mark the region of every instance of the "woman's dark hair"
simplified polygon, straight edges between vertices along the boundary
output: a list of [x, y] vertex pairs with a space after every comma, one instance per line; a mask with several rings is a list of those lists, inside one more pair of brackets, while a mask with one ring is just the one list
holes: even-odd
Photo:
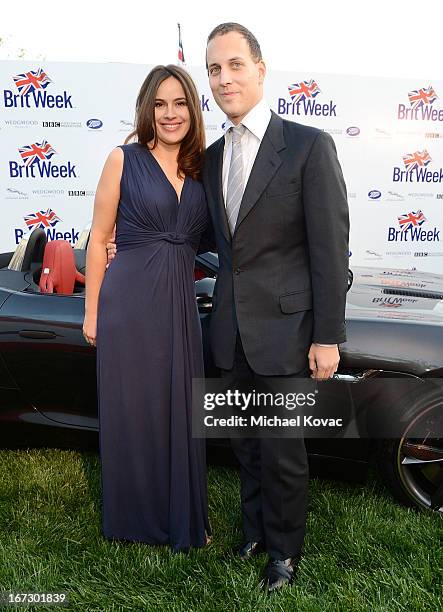
[[181, 143], [178, 158], [178, 176], [189, 176], [194, 179], [200, 178], [204, 158], [205, 144], [205, 131], [199, 96], [195, 85], [190, 75], [181, 67], [169, 64], [156, 66], [150, 72], [143, 83], [137, 98], [136, 105], [134, 129], [125, 140], [125, 144], [135, 136], [138, 143], [147, 146], [149, 142], [153, 141], [153, 149], [157, 144], [158, 140], [155, 128], [155, 104], [158, 88], [163, 81], [170, 77], [174, 77], [179, 81], [183, 88], [187, 102], [190, 116], [190, 129]]

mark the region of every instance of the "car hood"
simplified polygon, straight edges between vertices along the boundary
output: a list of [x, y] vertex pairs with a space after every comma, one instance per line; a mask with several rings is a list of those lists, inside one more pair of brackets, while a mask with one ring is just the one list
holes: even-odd
[[443, 275], [424, 272], [413, 269], [398, 269], [363, 267], [352, 267], [354, 278], [352, 286], [347, 295], [347, 308], [346, 315], [348, 319], [393, 319], [425, 324], [429, 323], [443, 325]]

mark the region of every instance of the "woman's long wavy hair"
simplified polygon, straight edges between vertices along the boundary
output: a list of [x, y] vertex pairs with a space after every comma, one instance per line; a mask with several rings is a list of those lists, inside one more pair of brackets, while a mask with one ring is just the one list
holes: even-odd
[[165, 66], [159, 65], [152, 69], [143, 83], [137, 98], [136, 105], [134, 129], [125, 140], [125, 145], [135, 137], [137, 142], [146, 146], [153, 140], [153, 149], [157, 144], [158, 140], [155, 128], [155, 102], [159, 86], [163, 81], [172, 76], [178, 80], [184, 89], [190, 115], [190, 127], [180, 146], [178, 157], [178, 176], [189, 176], [194, 179], [199, 179], [204, 159], [205, 143], [205, 131], [199, 96], [195, 85], [190, 75], [181, 67], [169, 64]]

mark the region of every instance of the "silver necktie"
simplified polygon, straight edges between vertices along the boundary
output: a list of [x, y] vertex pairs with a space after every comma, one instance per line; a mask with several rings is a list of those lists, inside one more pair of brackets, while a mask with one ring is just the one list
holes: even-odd
[[231, 235], [233, 235], [243, 195], [244, 188], [243, 181], [243, 162], [241, 144], [241, 138], [247, 128], [241, 124], [230, 128], [232, 136], [232, 151], [228, 177], [226, 197], [226, 212]]

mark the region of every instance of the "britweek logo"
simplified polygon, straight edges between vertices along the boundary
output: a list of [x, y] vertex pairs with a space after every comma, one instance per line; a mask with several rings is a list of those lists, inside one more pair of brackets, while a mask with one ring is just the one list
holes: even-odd
[[51, 208], [30, 213], [23, 218], [26, 226], [26, 230], [19, 228], [15, 228], [15, 241], [17, 245], [23, 237], [37, 228], [40, 228], [44, 230], [49, 241], [54, 240], [66, 240], [73, 244], [78, 240], [79, 231], [75, 231], [74, 227], [70, 231], [64, 232], [58, 231], [54, 228], [61, 220]]
[[77, 178], [75, 170], [76, 166], [69, 161], [67, 165], [59, 165], [52, 163], [51, 158], [57, 153], [45, 139], [40, 143], [37, 142], [29, 145], [26, 145], [18, 149], [22, 162], [21, 164], [15, 161], [9, 161], [9, 176], [12, 178]]
[[399, 229], [392, 227], [388, 227], [388, 242], [440, 242], [440, 231], [435, 227], [432, 229], [425, 229], [421, 227], [428, 221], [421, 210], [417, 210], [416, 212], [412, 211], [401, 215], [397, 217]]
[[73, 108], [70, 95], [64, 90], [62, 94], [54, 95], [47, 92], [46, 88], [53, 82], [41, 67], [36, 70], [32, 70], [13, 76], [13, 80], [16, 87], [15, 91], [8, 89], [3, 90], [3, 102], [4, 108], [65, 108]]
[[437, 109], [433, 107], [434, 102], [438, 99], [438, 97], [433, 87], [430, 84], [427, 88], [425, 87], [417, 90], [413, 90], [408, 93], [409, 105], [403, 104], [398, 104], [397, 117], [398, 120], [408, 120], [417, 121], [421, 120], [434, 121], [443, 121], [443, 109]]
[[391, 308], [398, 308], [405, 304], [413, 304], [417, 302], [417, 299], [400, 297], [388, 296], [381, 297], [376, 297], [372, 299], [372, 303], [376, 304], [382, 307]]
[[292, 84], [288, 86], [289, 94], [291, 102], [283, 98], [278, 98], [278, 109], [277, 111], [279, 115], [315, 116], [336, 117], [336, 104], [331, 100], [327, 103], [322, 104], [316, 100], [321, 91], [317, 83], [312, 79], [310, 80]]
[[206, 97], [205, 94], [202, 94], [200, 99], [201, 101], [201, 108], [202, 112], [210, 112], [211, 110], [210, 105], [209, 107], [210, 98]]
[[443, 167], [435, 171], [431, 171], [426, 167], [433, 161], [428, 151], [426, 149], [422, 151], [417, 151], [403, 155], [404, 171], [399, 167], [394, 167], [393, 172], [393, 182], [420, 183], [426, 182], [441, 183], [443, 180]]

